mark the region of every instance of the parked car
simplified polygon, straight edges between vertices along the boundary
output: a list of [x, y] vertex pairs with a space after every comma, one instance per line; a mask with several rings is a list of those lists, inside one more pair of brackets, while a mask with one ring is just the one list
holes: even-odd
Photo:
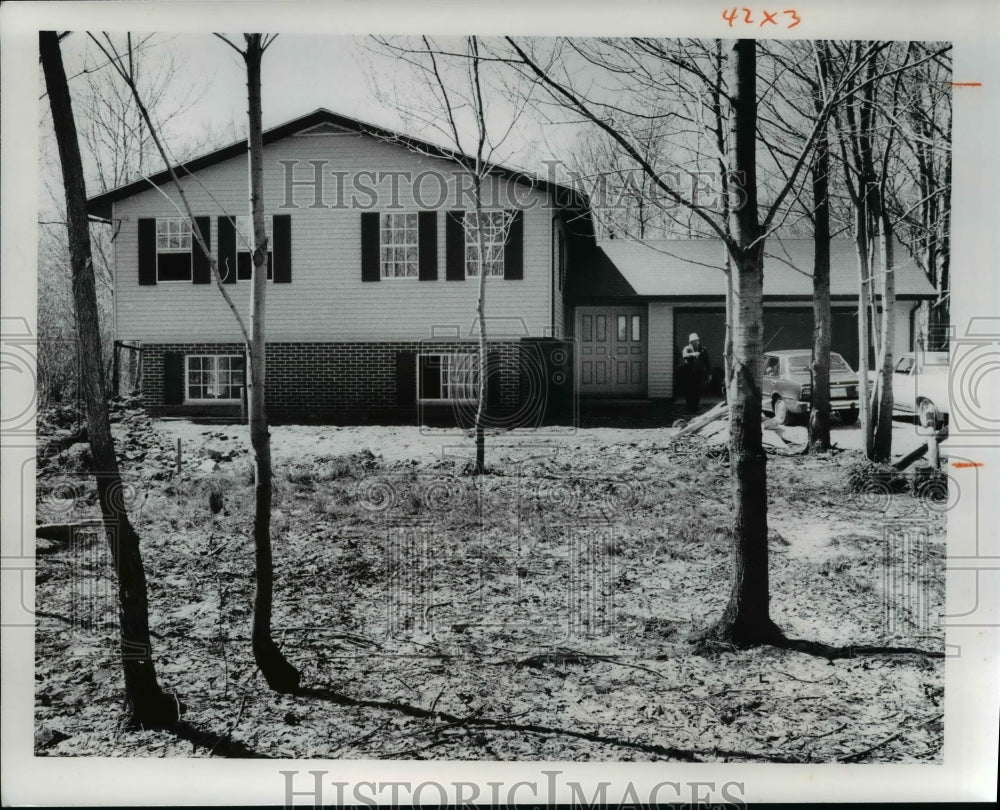
[[[790, 424], [797, 418], [808, 413], [811, 391], [811, 349], [774, 351], [765, 353], [762, 392], [762, 409], [773, 413], [777, 424]], [[830, 409], [846, 424], [854, 424], [858, 415], [858, 375], [838, 353], [830, 352]]]
[[935, 426], [947, 419], [950, 412], [949, 385], [949, 356], [947, 352], [920, 352], [902, 354], [896, 362], [892, 379], [894, 411], [915, 415], [920, 425], [927, 427]]

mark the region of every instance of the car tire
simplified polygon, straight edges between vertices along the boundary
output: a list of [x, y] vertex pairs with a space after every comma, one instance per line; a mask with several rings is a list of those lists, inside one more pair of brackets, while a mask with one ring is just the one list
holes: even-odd
[[930, 428], [936, 428], [940, 421], [940, 415], [934, 403], [928, 399], [921, 399], [917, 404], [917, 412], [916, 410], [917, 421], [920, 426]]
[[774, 414], [774, 420], [777, 425], [782, 426], [789, 425], [791, 415], [788, 411], [787, 406], [783, 398], [779, 396], [772, 399], [772, 406]]

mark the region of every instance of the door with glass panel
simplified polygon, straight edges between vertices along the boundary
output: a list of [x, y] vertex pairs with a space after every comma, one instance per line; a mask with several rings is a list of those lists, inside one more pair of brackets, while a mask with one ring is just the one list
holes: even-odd
[[576, 308], [575, 325], [575, 336], [578, 342], [578, 370], [580, 394], [628, 396], [643, 396], [647, 390], [647, 306], [582, 306]]

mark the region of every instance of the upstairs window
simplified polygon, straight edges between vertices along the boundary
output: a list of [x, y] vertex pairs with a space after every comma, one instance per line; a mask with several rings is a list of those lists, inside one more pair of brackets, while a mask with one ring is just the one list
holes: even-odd
[[[252, 255], [252, 247], [254, 242], [252, 217], [248, 215], [236, 216], [237, 277], [237, 281], [247, 281], [252, 279], [253, 262]], [[273, 280], [273, 228], [271, 216], [265, 216], [264, 221], [268, 247], [267, 258], [267, 280]]]
[[[466, 213], [464, 219], [466, 242], [466, 276], [478, 278], [481, 265], [488, 277], [504, 277], [504, 248], [508, 218], [503, 211], [483, 211], [479, 217], [474, 211]], [[481, 220], [482, 239], [480, 239], [480, 218]], [[482, 242], [482, 258], [479, 256]]]
[[190, 220], [185, 217], [156, 218], [156, 282], [175, 281], [191, 282], [192, 278], [192, 236]]
[[380, 214], [380, 273], [382, 279], [405, 278], [418, 278], [420, 261], [418, 217], [417, 213], [399, 213], [393, 212]]

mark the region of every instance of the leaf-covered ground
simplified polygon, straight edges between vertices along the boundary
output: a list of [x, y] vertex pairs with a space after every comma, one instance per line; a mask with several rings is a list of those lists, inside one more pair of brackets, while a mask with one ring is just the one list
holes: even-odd
[[[36, 752], [49, 755], [156, 756], [258, 755], [267, 757], [870, 762], [939, 761], [942, 742], [944, 660], [923, 655], [867, 653], [833, 660], [787, 649], [696, 648], [689, 639], [719, 616], [726, 601], [730, 568], [728, 470], [723, 447], [694, 438], [667, 447], [672, 430], [592, 429], [565, 435], [489, 436], [487, 476], [464, 475], [472, 443], [462, 432], [398, 427], [272, 427], [276, 474], [274, 541], [276, 571], [275, 636], [303, 677], [302, 695], [275, 695], [255, 670], [248, 641], [254, 555], [249, 537], [252, 487], [246, 427], [149, 422], [134, 414], [116, 427], [128, 486], [121, 494], [142, 538], [158, 677], [185, 706], [186, 735], [120, 728], [121, 678], [115, 655], [115, 608], [104, 536], [83, 532], [69, 545], [40, 541], [36, 593]], [[945, 502], [877, 490], [854, 496], [846, 490], [847, 470], [860, 456], [848, 450], [822, 456], [769, 454], [772, 615], [789, 636], [829, 644], [943, 650]], [[65, 471], [59, 458], [39, 467], [39, 522], [65, 521], [97, 515], [87, 477]], [[177, 438], [182, 438], [182, 471], [175, 471]]]

